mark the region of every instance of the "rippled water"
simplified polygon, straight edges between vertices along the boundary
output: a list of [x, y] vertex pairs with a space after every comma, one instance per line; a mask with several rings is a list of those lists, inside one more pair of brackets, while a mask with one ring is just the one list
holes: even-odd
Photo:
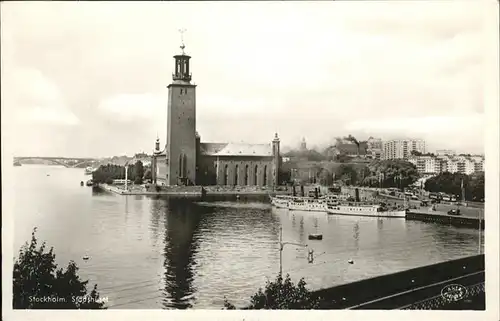
[[[466, 256], [478, 253], [478, 230], [394, 219], [335, 216], [319, 213], [305, 213], [271, 209], [268, 204], [219, 202], [202, 203], [176, 202], [142, 196], [122, 196], [96, 191], [88, 187], [80, 187], [80, 181], [87, 179], [82, 170], [48, 166], [28, 165], [14, 168], [16, 173], [14, 218], [15, 222], [15, 251], [29, 239], [33, 227], [37, 226], [39, 239], [54, 247], [58, 264], [65, 265], [70, 260], [74, 260], [80, 268], [80, 276], [97, 284], [102, 297], [107, 295], [109, 308], [200, 308], [221, 309], [224, 296], [238, 306], [246, 305], [251, 295], [269, 279], [273, 279], [279, 271], [279, 230], [283, 228], [283, 241], [306, 244], [315, 251], [315, 261], [311, 264], [307, 263], [307, 252], [301, 247], [286, 245], [283, 252], [283, 271], [290, 274], [294, 280], [304, 277], [310, 289], [317, 289]], [[323, 241], [309, 241], [309, 233], [323, 233]], [[91, 256], [87, 262], [81, 258], [86, 255]], [[354, 260], [354, 264], [346, 263], [350, 259]]]

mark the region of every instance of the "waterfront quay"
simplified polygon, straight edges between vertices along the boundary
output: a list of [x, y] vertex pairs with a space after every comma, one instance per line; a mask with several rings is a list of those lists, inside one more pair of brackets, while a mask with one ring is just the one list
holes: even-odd
[[158, 190], [154, 185], [147, 186], [135, 185], [128, 186], [126, 190], [123, 185], [100, 184], [96, 187], [103, 190], [121, 195], [145, 195], [195, 199], [212, 199], [225, 198], [229, 197], [233, 199], [240, 199], [242, 200], [255, 197], [267, 197], [270, 195], [284, 194], [285, 195], [292, 193], [286, 188], [282, 188], [276, 189], [253, 186], [158, 186]]
[[[120, 185], [99, 184], [98, 187], [106, 191], [122, 195], [144, 195], [164, 197], [185, 198], [200, 201], [236, 201], [259, 200], [264, 201], [269, 200], [269, 196], [280, 194], [283, 195], [289, 195], [293, 194], [293, 188], [284, 186], [276, 189], [270, 188], [251, 186], [162, 186], [157, 189], [152, 185], [148, 186], [132, 185], [125, 189]], [[411, 200], [407, 203], [411, 208], [407, 211], [406, 220], [412, 220], [476, 228], [480, 226], [483, 230], [485, 226], [485, 221], [482, 214], [483, 210], [481, 207], [468, 207], [449, 204], [434, 204], [434, 211], [427, 207], [421, 208], [419, 204], [421, 200]], [[395, 198], [377, 197], [375, 189], [363, 189], [359, 188], [359, 196], [367, 199], [374, 198], [383, 199], [388, 202], [403, 205], [404, 199]], [[306, 195], [309, 191], [315, 188], [311, 186], [305, 186], [296, 189], [297, 195], [301, 195], [303, 190]], [[460, 215], [449, 215], [447, 211], [460, 209]], [[355, 195], [353, 187], [346, 190], [350, 194]]]
[[406, 220], [415, 220], [420, 221], [437, 223], [446, 224], [457, 226], [465, 226], [473, 228], [479, 228], [479, 225], [484, 231], [485, 225], [485, 220], [481, 218], [459, 215], [450, 215], [444, 212], [437, 212], [429, 210], [409, 210], [406, 214]]

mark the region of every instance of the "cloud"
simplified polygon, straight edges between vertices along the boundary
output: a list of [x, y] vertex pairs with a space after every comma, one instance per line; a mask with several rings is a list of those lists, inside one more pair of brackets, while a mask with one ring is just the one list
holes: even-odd
[[432, 130], [432, 133], [437, 135], [451, 132], [463, 132], [465, 128], [472, 128], [476, 129], [481, 128], [484, 124], [484, 114], [468, 114], [468, 115], [432, 117], [409, 117], [405, 118], [397, 117], [376, 120], [368, 119], [355, 120], [345, 125], [347, 131], [355, 131], [364, 130], [368, 132], [375, 132], [379, 134], [389, 134], [393, 135], [399, 133], [425, 134]]
[[58, 124], [61, 125], [76, 125], [79, 123], [79, 119], [75, 115], [70, 112], [66, 110], [61, 110], [46, 108], [36, 107], [32, 109], [27, 113], [27, 120], [36, 123]]
[[[74, 123], [71, 113], [80, 121], [71, 133], [73, 144], [61, 144], [59, 155], [87, 144], [89, 153], [116, 152], [151, 145], [157, 130], [163, 142], [166, 135], [167, 89], [174, 63], [172, 56], [179, 53], [180, 38], [177, 29], [184, 27], [189, 31], [184, 35], [194, 80], [197, 85], [197, 128], [204, 139], [267, 142], [277, 130], [283, 143], [293, 145], [305, 135], [309, 145], [325, 143], [333, 136], [350, 134], [346, 132], [378, 121], [385, 125], [414, 118], [419, 128], [436, 122], [421, 120], [427, 118], [459, 124], [456, 115], [483, 114], [484, 12], [482, 6], [470, 1], [438, 2], [320, 2], [190, 3], [168, 2], [132, 3], [20, 3], [5, 3], [2, 8], [2, 113], [7, 98], [10, 112], [33, 122]], [[433, 136], [417, 131], [436, 145], [455, 141], [455, 131], [451, 128]], [[474, 125], [462, 140], [468, 146], [482, 148], [481, 127]], [[100, 138], [107, 136], [117, 137], [112, 144]], [[12, 77], [5, 82], [6, 69]], [[406, 126], [392, 130], [406, 132]]]
[[77, 125], [79, 120], [74, 113], [65, 106], [64, 99], [58, 86], [48, 78], [39, 70], [32, 68], [26, 68], [15, 66], [8, 67], [4, 75], [6, 79], [2, 79], [2, 109], [16, 121], [22, 124]]
[[109, 97], [100, 102], [98, 108], [114, 120], [124, 121], [153, 120], [160, 114], [162, 110], [167, 108], [165, 97], [149, 93], [144, 94], [121, 94]]
[[426, 140], [428, 148], [431, 150], [443, 148], [450, 148], [465, 152], [482, 152], [484, 144], [485, 122], [485, 117], [483, 113], [470, 113], [466, 114], [452, 116], [412, 117], [393, 117], [381, 120], [366, 119], [356, 120], [346, 124], [344, 128], [346, 132], [367, 137], [371, 135], [375, 135], [383, 137], [388, 140], [391, 139], [413, 139], [418, 138]]

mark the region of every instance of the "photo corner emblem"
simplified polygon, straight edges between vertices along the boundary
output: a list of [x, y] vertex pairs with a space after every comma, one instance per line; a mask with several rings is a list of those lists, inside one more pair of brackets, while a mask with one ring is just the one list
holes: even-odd
[[445, 286], [441, 291], [441, 295], [443, 299], [449, 302], [457, 301], [461, 300], [465, 298], [467, 294], [467, 289], [465, 286], [458, 284], [452, 284]]

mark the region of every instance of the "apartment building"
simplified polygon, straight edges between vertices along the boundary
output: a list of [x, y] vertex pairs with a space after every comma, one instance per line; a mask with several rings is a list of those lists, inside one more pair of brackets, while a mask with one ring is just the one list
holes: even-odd
[[411, 155], [412, 151], [420, 152], [421, 153], [425, 153], [425, 141], [420, 139], [413, 139], [409, 140], [394, 140], [388, 141], [383, 143], [383, 148], [382, 157], [384, 160], [395, 159], [408, 159]]
[[476, 158], [465, 156], [455, 156], [443, 155], [435, 156], [428, 155], [424, 156], [412, 156], [407, 160], [416, 166], [419, 173], [426, 174], [438, 174], [444, 172], [457, 173], [463, 173], [468, 175], [485, 170], [484, 169], [484, 160], [482, 157]]

